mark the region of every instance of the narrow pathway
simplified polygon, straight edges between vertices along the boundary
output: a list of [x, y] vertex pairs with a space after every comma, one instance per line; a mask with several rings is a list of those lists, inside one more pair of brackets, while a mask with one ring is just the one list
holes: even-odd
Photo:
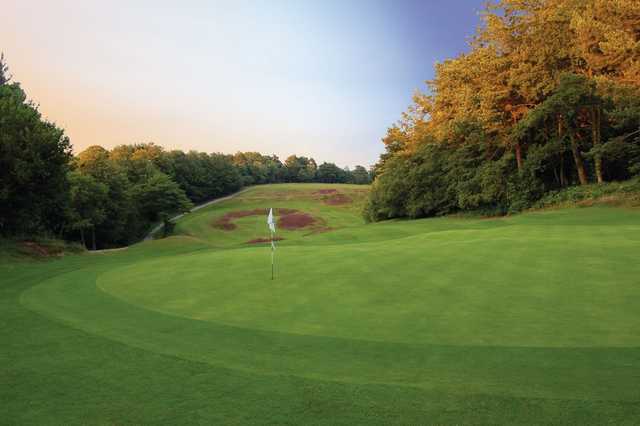
[[[235, 193], [222, 197], [211, 200], [204, 203], [196, 206], [192, 208], [189, 212], [193, 212], [208, 206], [214, 204], [231, 199], [235, 197], [240, 194], [246, 192], [253, 187], [247, 187]], [[164, 224], [160, 223], [151, 230], [144, 239], [145, 241], [153, 239], [153, 235], [160, 231], [163, 228]], [[171, 221], [174, 221], [184, 216], [185, 213], [183, 213], [170, 218]]]

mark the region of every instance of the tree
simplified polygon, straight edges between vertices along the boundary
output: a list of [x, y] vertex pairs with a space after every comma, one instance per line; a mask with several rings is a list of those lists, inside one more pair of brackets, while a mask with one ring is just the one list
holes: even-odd
[[172, 151], [163, 155], [161, 167], [161, 171], [168, 175], [181, 186], [189, 199], [196, 203], [205, 201], [237, 191], [242, 185], [242, 178], [239, 170], [233, 163], [233, 157], [217, 153], [209, 154], [192, 151], [186, 154], [181, 151]]
[[[574, 161], [580, 184], [588, 184], [588, 175], [582, 152], [586, 142], [583, 133], [590, 113], [595, 108], [600, 109], [602, 101], [596, 93], [595, 83], [582, 76], [571, 74], [567, 74], [561, 78], [556, 92], [539, 105], [515, 130], [516, 138], [521, 137], [529, 130], [541, 127], [545, 121], [554, 120], [557, 131], [557, 138], [560, 140], [569, 139], [570, 148]], [[597, 157], [598, 180], [602, 182], [602, 173], [599, 153]]]
[[8, 84], [11, 78], [8, 72], [8, 66], [5, 61], [4, 53], [0, 53], [0, 86], [2, 86]]
[[26, 95], [17, 82], [9, 84], [6, 65], [3, 56], [0, 63], [0, 234], [9, 235], [60, 232], [64, 221], [64, 212], [68, 199], [68, 188], [66, 176], [71, 155], [71, 145], [63, 130], [54, 124], [42, 119], [41, 115], [34, 104], [27, 100]]
[[638, 29], [640, 25], [640, 3], [634, 0], [591, 0], [584, 3], [584, 7], [573, 11], [571, 18], [571, 28], [574, 35], [577, 52], [580, 58], [580, 66], [587, 77], [595, 77], [602, 82], [607, 80], [626, 85], [640, 85], [640, 48], [638, 44], [640, 40]]
[[318, 167], [316, 175], [316, 181], [324, 183], [346, 183], [350, 177], [348, 173], [341, 169], [333, 163], [324, 162]]
[[287, 180], [290, 182], [309, 182], [314, 181], [317, 170], [317, 166], [315, 161], [313, 158], [299, 157], [295, 155], [290, 155], [285, 161], [284, 165], [287, 171]]
[[[436, 65], [435, 78], [428, 82], [429, 93], [417, 93], [399, 122], [391, 126], [383, 140], [385, 152], [373, 169], [375, 179], [367, 209], [370, 219], [404, 216], [431, 215], [447, 211], [478, 209], [495, 212], [517, 211], [529, 206], [547, 192], [572, 184], [628, 178], [640, 171], [640, 61], [640, 2], [629, 0], [500, 0], [488, 4], [482, 16], [483, 24], [471, 42], [470, 51]], [[424, 193], [424, 187], [437, 193]]]
[[362, 166], [361, 165], [357, 165], [351, 173], [353, 183], [358, 184], [369, 184], [370, 182], [370, 178], [369, 174], [366, 169]]
[[81, 152], [73, 159], [76, 166], [82, 173], [90, 175], [97, 179], [102, 180], [106, 179], [112, 172], [113, 168], [109, 152], [101, 146], [93, 145]]
[[176, 182], [172, 181], [168, 176], [161, 172], [157, 172], [146, 181], [136, 185], [133, 189], [133, 197], [139, 207], [141, 214], [150, 221], [156, 221], [162, 218], [165, 218], [174, 213], [178, 213], [187, 212], [193, 205]]
[[85, 231], [89, 228], [92, 232], [92, 249], [96, 251], [96, 235], [95, 230], [105, 219], [107, 215], [105, 208], [108, 203], [108, 187], [105, 185], [95, 180], [92, 176], [84, 174], [78, 171], [69, 172], [68, 176], [70, 185], [70, 209], [69, 218], [71, 229], [80, 232], [81, 241], [84, 247], [86, 247]]
[[109, 151], [99, 146], [90, 146], [75, 157], [73, 161], [76, 170], [91, 177], [108, 188], [108, 201], [105, 206], [105, 220], [99, 225], [94, 228], [98, 239], [104, 246], [123, 245], [133, 243], [145, 227], [140, 221], [137, 208], [131, 197], [132, 184], [129, 180], [129, 175], [123, 165], [112, 161]]

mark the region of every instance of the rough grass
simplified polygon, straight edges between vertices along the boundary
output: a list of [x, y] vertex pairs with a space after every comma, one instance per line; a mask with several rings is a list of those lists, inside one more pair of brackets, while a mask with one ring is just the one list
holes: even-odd
[[595, 205], [599, 205], [621, 207], [640, 207], [640, 177], [638, 177], [627, 181], [619, 182], [609, 182], [601, 184], [594, 184], [577, 186], [573, 186], [563, 190], [548, 193], [544, 198], [537, 202], [533, 209], [579, 207], [590, 207]]
[[0, 262], [4, 263], [17, 262], [22, 262], [32, 260], [46, 260], [53, 257], [61, 257], [67, 255], [79, 254], [87, 251], [79, 244], [71, 243], [51, 238], [36, 238], [0, 239]]
[[[336, 188], [357, 201], [359, 187], [277, 185], [257, 189], [229, 202], [189, 215], [178, 223], [179, 236], [140, 244], [125, 251], [95, 256], [71, 256], [47, 262], [0, 263], [0, 419], [9, 424], [602, 424], [636, 424], [640, 414], [640, 263], [640, 213], [634, 210], [602, 207], [545, 211], [498, 219], [443, 218], [364, 225], [354, 205], [327, 205], [316, 191]], [[332, 229], [328, 232], [284, 231], [286, 238], [278, 244], [276, 280], [270, 281], [270, 249], [245, 242], [266, 235], [266, 218], [252, 216], [233, 221], [240, 226], [232, 232], [212, 228], [212, 221], [231, 211], [273, 207], [297, 209], [323, 218]]]

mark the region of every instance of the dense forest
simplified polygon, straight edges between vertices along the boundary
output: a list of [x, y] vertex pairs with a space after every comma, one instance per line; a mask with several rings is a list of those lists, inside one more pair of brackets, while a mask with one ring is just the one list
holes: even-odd
[[488, 5], [482, 16], [482, 24], [471, 41], [469, 52], [436, 65], [435, 76], [428, 84], [428, 92], [415, 94], [414, 102], [384, 138], [385, 152], [375, 167], [376, 176], [365, 214], [372, 221], [398, 217], [424, 217], [463, 211], [479, 211], [498, 214], [524, 210], [546, 194], [574, 185], [600, 184], [607, 181], [626, 180], [640, 173], [640, 2], [636, 0], [503, 0]]
[[174, 214], [188, 210], [195, 204], [232, 193], [247, 185], [288, 182], [313, 182], [366, 184], [370, 182], [370, 173], [360, 165], [353, 170], [340, 168], [332, 163], [323, 163], [318, 166], [313, 158], [291, 155], [283, 162], [274, 155], [268, 156], [255, 152], [239, 152], [234, 155], [215, 153], [168, 151], [153, 143], [121, 145], [109, 150], [99, 146], [92, 146], [73, 156], [71, 142], [62, 129], [43, 118], [37, 108], [17, 82], [12, 82], [4, 57], [0, 56], [0, 237], [21, 237], [48, 236], [80, 242], [91, 249], [121, 246], [138, 241], [155, 222], [166, 221]]

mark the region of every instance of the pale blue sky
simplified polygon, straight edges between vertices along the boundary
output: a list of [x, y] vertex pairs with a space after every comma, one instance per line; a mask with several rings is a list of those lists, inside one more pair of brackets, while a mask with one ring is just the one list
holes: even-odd
[[433, 64], [464, 51], [468, 37], [474, 33], [483, 0], [415, 1], [190, 1], [54, 1], [16, 0], [4, 5], [0, 26], [0, 50], [4, 51], [13, 73], [48, 118], [66, 128], [77, 152], [95, 143], [109, 148], [118, 144], [152, 141], [165, 147], [215, 152], [257, 151], [284, 157], [293, 153], [348, 166], [373, 164], [382, 150], [380, 139], [410, 103], [413, 92], [433, 76]]

